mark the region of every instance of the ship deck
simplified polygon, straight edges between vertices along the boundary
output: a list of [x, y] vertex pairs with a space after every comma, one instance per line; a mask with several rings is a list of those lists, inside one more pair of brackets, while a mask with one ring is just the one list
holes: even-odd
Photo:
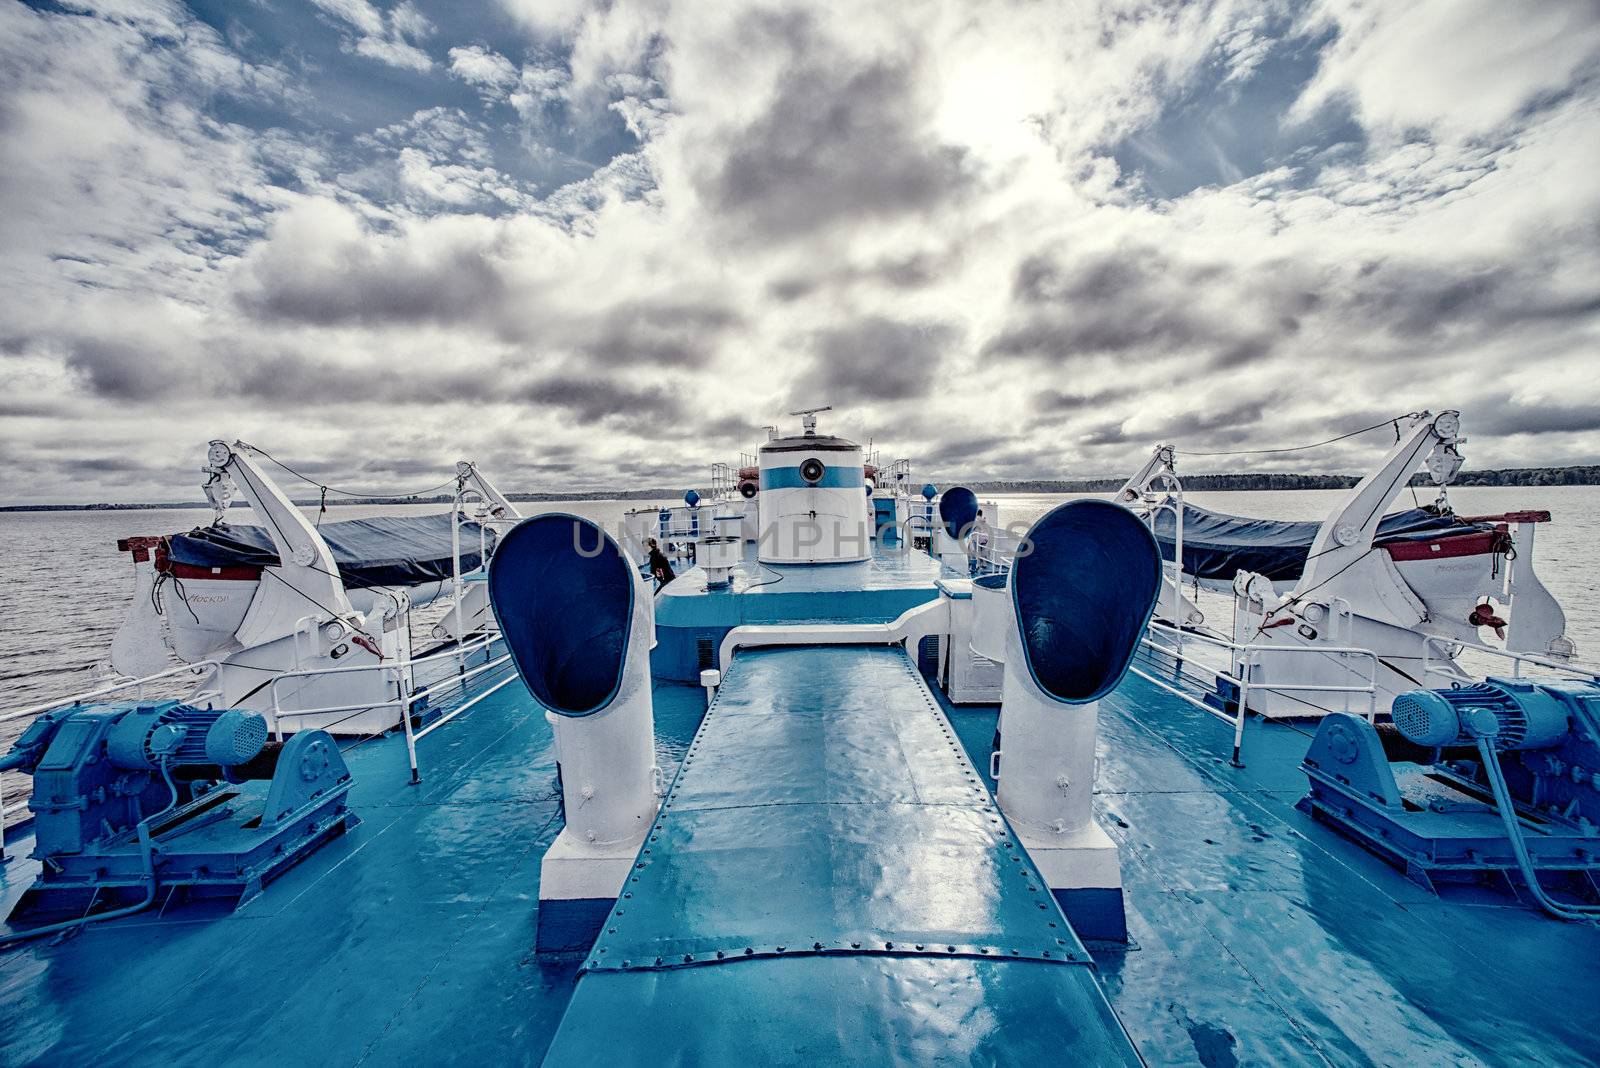
[[1137, 1059], [1094, 978], [1092, 962], [1004, 821], [925, 682], [903, 648], [830, 646], [749, 650], [735, 659], [705, 717], [623, 890], [588, 958], [547, 1061], [551, 1065], [634, 1064], [1044, 1063], [1135, 1064]]
[[[422, 784], [409, 785], [403, 737], [392, 735], [348, 747], [359, 826], [312, 855], [235, 913], [188, 907], [94, 924], [62, 942], [25, 943], [0, 953], [0, 1059], [7, 1063], [188, 1064], [539, 1063], [572, 1001], [581, 958], [550, 959], [534, 953], [540, 856], [562, 826], [549, 726], [520, 683], [511, 683], [421, 743]], [[1441, 899], [1293, 807], [1306, 788], [1297, 766], [1311, 733], [1292, 724], [1268, 723], [1251, 732], [1245, 769], [1229, 767], [1230, 727], [1131, 675], [1102, 706], [1098, 811], [1121, 849], [1131, 945], [1093, 948], [1103, 991], [1144, 1060], [1153, 1064], [1568, 1064], [1600, 1061], [1591, 1009], [1600, 986], [1600, 928], [1563, 924], [1492, 891]], [[659, 763], [672, 775], [704, 717], [698, 688], [663, 683], [655, 691]], [[995, 709], [943, 707], [981, 776], [994, 734]], [[25, 826], [0, 873], [5, 910], [36, 874]], [[984, 1005], [958, 1001], [926, 1003], [925, 1012], [984, 1012]], [[813, 685], [845, 692], [849, 680], [822, 674]], [[933, 850], [907, 863], [938, 863]]]

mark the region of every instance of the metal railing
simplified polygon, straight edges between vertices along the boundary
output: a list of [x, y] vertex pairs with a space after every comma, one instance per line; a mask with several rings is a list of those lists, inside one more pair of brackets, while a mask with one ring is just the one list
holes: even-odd
[[[509, 661], [509, 653], [489, 658], [482, 664], [468, 668], [467, 658], [479, 651], [486, 652], [501, 636], [491, 613], [479, 637], [469, 640], [459, 637], [451, 648], [419, 657], [412, 656], [409, 640], [406, 644], [406, 658], [393, 662], [291, 670], [277, 674], [267, 686], [271, 702], [272, 729], [275, 739], [282, 741], [282, 720], [345, 713], [346, 720], [363, 713], [392, 707], [397, 709], [405, 733], [411, 782], [421, 782], [415, 742], [452, 720], [517, 678], [514, 673], [417, 730], [412, 709], [441, 690], [465, 686], [469, 680]], [[329, 676], [373, 671], [394, 672], [395, 697], [376, 703], [366, 701], [310, 708], [283, 709], [278, 687], [286, 680], [310, 680]], [[467, 498], [458, 497], [452, 509], [451, 617], [456, 634], [463, 635], [470, 624], [465, 618], [463, 594], [466, 575], [462, 571], [461, 527]], [[487, 534], [491, 528], [499, 534], [523, 521], [521, 516], [499, 517], [484, 514], [471, 517], [478, 531], [478, 570], [486, 570], [491, 552]], [[415, 684], [417, 667], [428, 667], [452, 659], [456, 664], [456, 673], [420, 689], [406, 689]], [[409, 606], [402, 607], [409, 626]], [[297, 640], [296, 661], [301, 659]]]
[[909, 458], [899, 458], [886, 465], [882, 464], [878, 465], [877, 486], [892, 494], [902, 493], [911, 494], [911, 462]]
[[[703, 504], [692, 508], [686, 505], [663, 505], [659, 507], [632, 509], [624, 513], [624, 525], [630, 529], [630, 536], [653, 537], [663, 542], [675, 539], [694, 539], [709, 532], [710, 512]], [[700, 512], [706, 513], [702, 519]]]
[[[413, 782], [420, 782], [416, 743], [519, 677], [514, 673], [447, 711], [419, 729], [414, 721], [414, 706], [451, 689], [465, 686], [470, 680], [510, 661], [510, 654], [489, 655], [483, 664], [468, 666], [467, 659], [477, 653], [487, 651], [502, 638], [496, 630], [471, 640], [426, 656], [381, 663], [290, 670], [278, 674], [268, 684], [271, 724], [275, 740], [283, 740], [282, 721], [317, 715], [355, 714], [390, 707], [397, 708], [406, 737], [409, 768]], [[357, 702], [313, 708], [282, 709], [278, 686], [288, 680], [306, 680], [332, 675], [374, 671], [393, 672], [397, 695], [382, 702]], [[29, 719], [50, 711], [83, 706], [93, 701], [132, 691], [134, 701], [144, 701], [148, 687], [162, 680], [218, 672], [226, 665], [210, 659], [112, 683], [61, 698], [0, 713], [0, 723]], [[424, 687], [405, 692], [404, 679], [413, 678], [416, 667], [425, 668], [454, 660], [457, 671]], [[4, 857], [4, 834], [9, 821], [27, 809], [28, 797], [7, 803], [0, 778], [0, 858]], [[184, 695], [182, 699], [191, 702], [221, 695], [219, 690], [203, 689]]]
[[[1233, 716], [1133, 665], [1130, 671], [1177, 697], [1229, 723], [1233, 726], [1232, 766], [1243, 767], [1242, 753], [1251, 687], [1277, 693], [1302, 692], [1366, 694], [1368, 723], [1376, 718], [1378, 657], [1375, 651], [1354, 645], [1320, 646], [1314, 651], [1347, 662], [1355, 658], [1367, 667], [1365, 684], [1347, 685], [1320, 683], [1268, 683], [1254, 681], [1261, 655], [1307, 651], [1299, 647], [1242, 643], [1197, 631], [1186, 631], [1181, 624], [1184, 618], [1184, 487], [1169, 465], [1154, 472], [1138, 490], [1149, 506], [1143, 518], [1153, 535], [1161, 512], [1170, 512], [1173, 520], [1173, 559], [1162, 561], [1163, 593], [1169, 598], [1170, 623], [1152, 619], [1140, 644], [1173, 659], [1181, 666], [1185, 641], [1193, 641], [1227, 651], [1229, 666], [1216, 672], [1216, 678], [1237, 687], [1237, 711]], [[1163, 645], [1155, 636], [1164, 633], [1173, 637], [1173, 645]], [[1164, 483], [1158, 500], [1150, 490], [1158, 479]], [[1350, 711], [1347, 698], [1344, 711]]]
[[711, 480], [709, 490], [710, 499], [715, 502], [731, 500], [737, 496], [738, 471], [726, 462], [713, 462], [711, 469]]
[[[99, 688], [36, 704], [0, 713], [0, 722], [7, 722], [23, 718], [30, 718], [47, 711], [84, 705], [87, 701], [129, 689], [135, 689], [135, 700], [144, 700], [146, 686], [159, 680], [183, 674], [201, 675], [221, 666], [221, 662], [213, 659], [208, 659], [189, 664], [183, 664], [152, 674], [108, 684]], [[203, 696], [212, 691], [202, 691], [195, 696]]]
[[[409, 761], [414, 782], [419, 780], [414, 743], [511, 681], [514, 675], [413, 733], [411, 707], [445, 686], [464, 685], [466, 680], [510, 659], [504, 655], [476, 668], [466, 668], [465, 657], [499, 639], [490, 617], [489, 632], [483, 637], [422, 658], [411, 658], [408, 642], [407, 659], [391, 663], [288, 671], [277, 675], [270, 684], [273, 701], [273, 733], [278, 740], [282, 739], [280, 719], [324, 713], [358, 712], [404, 703], [402, 720], [406, 728]], [[458, 673], [448, 680], [376, 705], [348, 705], [319, 709], [282, 711], [276, 687], [284, 678], [305, 678], [344, 672], [380, 670], [397, 672], [396, 683], [399, 691], [402, 678], [413, 677], [408, 669], [452, 656], [458, 660]], [[202, 675], [209, 671], [219, 678], [224, 662], [212, 658], [121, 681], [49, 701], [0, 712], [0, 723], [33, 718], [45, 712], [77, 706], [131, 690], [136, 701], [144, 701], [149, 684], [182, 675]], [[452, 508], [452, 548], [451, 605], [457, 632], [468, 626], [463, 617], [463, 587], [461, 527], [468, 498], [458, 496]], [[478, 530], [480, 568], [486, 567], [489, 553], [487, 530], [513, 526], [522, 519], [474, 516]], [[27, 809], [28, 797], [6, 803], [3, 776], [0, 776], [0, 859], [4, 858], [4, 835], [8, 820]], [[293, 645], [296, 663], [306, 658], [300, 638], [313, 633], [321, 618], [310, 614], [296, 621]], [[220, 696], [220, 690], [206, 689], [185, 694], [184, 701], [194, 701]], [[408, 616], [411, 605], [403, 596], [392, 593], [397, 611]]]
[[[411, 782], [421, 782], [416, 743], [519, 677], [515, 672], [453, 708], [419, 729], [414, 721], [414, 705], [431, 699], [437, 693], [460, 686], [464, 690], [468, 681], [510, 661], [510, 653], [488, 656], [488, 649], [502, 638], [497, 631], [439, 652], [390, 664], [379, 663], [290, 671], [279, 674], [269, 684], [273, 733], [276, 739], [282, 739], [282, 720], [321, 715], [348, 713], [347, 718], [366, 712], [392, 707], [398, 711], [406, 741]], [[334, 675], [374, 671], [394, 673], [395, 696], [380, 702], [365, 701], [309, 708], [286, 709], [281, 708], [278, 685], [286, 680], [314, 679]], [[454, 660], [456, 672], [419, 689], [405, 690], [406, 677], [415, 678], [415, 669]], [[465, 659], [481, 650], [487, 657], [484, 663], [468, 667]]]
[[[1134, 665], [1129, 670], [1165, 691], [1230, 724], [1234, 730], [1232, 764], [1243, 768], [1242, 752], [1251, 688], [1277, 692], [1310, 692], [1366, 695], [1365, 717], [1370, 723], [1376, 719], [1378, 656], [1373, 650], [1353, 645], [1320, 646], [1314, 651], [1342, 661], [1359, 661], [1366, 669], [1363, 683], [1345, 685], [1334, 683], [1267, 683], [1254, 680], [1260, 657], [1276, 654], [1307, 652], [1300, 647], [1246, 644], [1152, 619], [1140, 641], [1143, 647], [1172, 658], [1179, 666], [1185, 660], [1185, 642], [1196, 642], [1228, 652], [1228, 666], [1215, 672], [1217, 678], [1238, 688], [1237, 711], [1232, 717], [1200, 698]], [[1175, 533], [1174, 561], [1162, 561], [1164, 578], [1170, 585], [1173, 619], [1181, 618], [1183, 526], [1181, 483], [1169, 497], [1153, 505], [1145, 519], [1153, 531], [1156, 515], [1164, 509], [1173, 512]], [[1010, 571], [1018, 548], [1002, 530], [991, 530], [985, 544], [967, 546], [975, 575], [1003, 573]], [[1172, 644], [1163, 644], [1156, 636], [1164, 634], [1172, 637]]]
[[1522, 678], [1524, 665], [1532, 665], [1548, 671], [1558, 671], [1581, 677], [1592, 682], [1600, 683], [1600, 666], [1573, 662], [1565, 662], [1483, 645], [1459, 642], [1442, 636], [1425, 636], [1423, 642], [1422, 677], [1425, 684], [1431, 675], [1439, 676], [1447, 686], [1459, 683], [1461, 677], [1455, 672], [1436, 667], [1435, 663], [1448, 663], [1453, 667], [1461, 653], [1468, 651], [1512, 662], [1512, 678]]
[[1009, 573], [1022, 540], [1016, 538], [1003, 529], [986, 528], [981, 536], [969, 536], [969, 558], [972, 563], [973, 576]]
[[[1140, 644], [1159, 654], [1170, 657], [1179, 665], [1184, 661], [1184, 642], [1195, 642], [1228, 651], [1228, 668], [1216, 671], [1216, 677], [1237, 687], [1237, 711], [1232, 717], [1201, 699], [1134, 665], [1129, 670], [1167, 692], [1232, 725], [1234, 733], [1231, 764], [1243, 768], [1242, 752], [1250, 692], [1253, 687], [1274, 692], [1312, 692], [1366, 695], [1366, 720], [1374, 723], [1376, 716], [1376, 684], [1378, 657], [1373, 650], [1352, 646], [1319, 646], [1315, 652], [1336, 657], [1342, 661], [1359, 660], [1367, 666], [1365, 684], [1353, 684], [1257, 682], [1254, 677], [1260, 656], [1276, 653], [1305, 653], [1307, 649], [1291, 646], [1241, 644], [1234, 641], [1152, 620]], [[1155, 640], [1159, 632], [1172, 636], [1176, 641], [1169, 645]], [[1347, 699], [1345, 711], [1351, 710]]]

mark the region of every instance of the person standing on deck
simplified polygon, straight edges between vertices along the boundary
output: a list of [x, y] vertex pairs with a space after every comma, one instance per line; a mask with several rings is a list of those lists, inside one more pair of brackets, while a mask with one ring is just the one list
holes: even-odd
[[656, 539], [652, 538], [647, 540], [648, 554], [648, 565], [652, 576], [656, 582], [655, 592], [659, 594], [660, 590], [675, 579], [676, 575], [666, 555], [660, 548]]
[[975, 521], [970, 530], [968, 542], [968, 551], [972, 573], [976, 574], [987, 566], [987, 552], [990, 540], [990, 530], [983, 511], [980, 507], [977, 513]]

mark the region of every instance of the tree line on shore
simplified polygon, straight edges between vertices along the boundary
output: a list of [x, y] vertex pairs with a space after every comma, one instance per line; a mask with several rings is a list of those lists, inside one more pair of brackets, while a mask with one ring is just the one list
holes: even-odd
[[[1281, 473], [1193, 474], [1182, 478], [1187, 491], [1321, 490], [1350, 488], [1358, 483], [1360, 476]], [[1453, 486], [1545, 486], [1600, 485], [1600, 465], [1569, 466], [1461, 471]], [[1122, 478], [1087, 478], [1083, 479], [983, 481], [966, 483], [973, 491], [987, 493], [1105, 493], [1117, 490], [1126, 480]], [[675, 500], [681, 498], [683, 490], [658, 488], [637, 490], [600, 490], [506, 494], [516, 502], [534, 502], [582, 500]], [[0, 505], [0, 512], [18, 511], [123, 510], [205, 508], [201, 502], [121, 503]], [[428, 497], [394, 497], [328, 501], [329, 505], [366, 505], [447, 503], [452, 497], [442, 494]], [[1432, 485], [1426, 473], [1414, 475], [1410, 485], [1422, 487]], [[317, 500], [295, 502], [315, 507]], [[701, 486], [702, 497], [710, 492]]]
[[[1182, 480], [1187, 491], [1236, 491], [1345, 489], [1358, 484], [1361, 476], [1281, 473], [1186, 474]], [[1600, 465], [1462, 471], [1451, 485], [1457, 486], [1527, 486], [1600, 485]], [[1098, 493], [1115, 491], [1125, 483], [1124, 478], [1090, 478], [1092, 479], [989, 481], [968, 484], [977, 492], [994, 493]], [[1433, 484], [1424, 472], [1411, 478], [1411, 485], [1421, 487]]]

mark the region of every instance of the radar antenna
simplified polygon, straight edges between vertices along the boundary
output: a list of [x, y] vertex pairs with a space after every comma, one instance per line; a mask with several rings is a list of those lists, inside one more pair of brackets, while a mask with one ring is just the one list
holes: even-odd
[[831, 405], [800, 410], [788, 413], [792, 416], [802, 417], [803, 428], [805, 436], [815, 436], [818, 413], [832, 411]]

